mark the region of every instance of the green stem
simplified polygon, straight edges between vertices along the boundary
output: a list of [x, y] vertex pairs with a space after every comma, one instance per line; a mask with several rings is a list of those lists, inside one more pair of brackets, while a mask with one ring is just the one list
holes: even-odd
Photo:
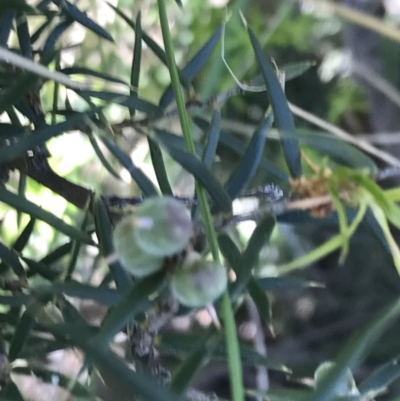
[[[172, 41], [169, 29], [165, 0], [157, 0], [160, 18], [160, 22], [168, 67], [174, 92], [183, 135], [187, 149], [191, 154], [196, 155], [195, 148], [190, 128], [189, 121], [182, 92], [175, 60]], [[238, 340], [233, 311], [228, 291], [224, 293], [222, 303], [222, 311], [227, 345], [231, 387], [233, 401], [244, 401], [244, 393], [242, 372]], [[217, 239], [212, 217], [205, 190], [197, 181], [196, 183], [196, 191], [200, 206], [200, 210], [205, 227], [206, 234], [212, 255], [215, 261], [219, 261], [220, 257]]]

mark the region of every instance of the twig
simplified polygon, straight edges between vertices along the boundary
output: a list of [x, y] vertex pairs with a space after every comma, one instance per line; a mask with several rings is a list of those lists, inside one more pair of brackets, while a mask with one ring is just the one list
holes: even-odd
[[336, 126], [327, 122], [311, 113], [308, 112], [293, 104], [289, 103], [290, 108], [293, 113], [299, 117], [321, 128], [346, 141], [353, 144], [368, 153], [393, 166], [400, 167], [400, 160], [397, 158], [373, 146], [365, 140], [361, 140], [353, 136], [347, 132]]
[[80, 90], [89, 89], [88, 85], [83, 83], [71, 80], [67, 75], [57, 71], [52, 71], [43, 65], [35, 62], [25, 57], [19, 55], [5, 48], [0, 46], [0, 60], [35, 74], [54, 81], [60, 83], [69, 88]]

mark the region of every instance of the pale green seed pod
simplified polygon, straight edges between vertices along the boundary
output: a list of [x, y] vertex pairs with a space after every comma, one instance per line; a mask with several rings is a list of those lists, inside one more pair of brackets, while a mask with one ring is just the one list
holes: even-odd
[[136, 227], [134, 233], [138, 246], [146, 253], [156, 256], [170, 256], [183, 250], [188, 243], [193, 233], [193, 225], [188, 211], [182, 203], [171, 197], [154, 197], [146, 200], [137, 208], [135, 213], [136, 221]]
[[164, 258], [159, 256], [155, 256], [144, 252], [142, 248], [138, 246], [134, 232], [136, 229], [136, 221], [135, 216], [131, 215], [124, 218], [117, 224], [113, 233], [113, 240], [116, 254], [126, 269], [136, 277], [144, 277], [156, 272], [156, 271], [160, 270], [163, 264]]
[[227, 273], [224, 267], [220, 263], [204, 260], [198, 253], [190, 253], [183, 264], [172, 274], [171, 284], [172, 292], [181, 304], [191, 307], [202, 307], [215, 301], [227, 289]]

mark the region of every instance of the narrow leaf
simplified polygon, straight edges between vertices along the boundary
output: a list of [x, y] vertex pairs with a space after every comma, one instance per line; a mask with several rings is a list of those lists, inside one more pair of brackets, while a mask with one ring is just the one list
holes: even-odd
[[261, 318], [268, 326], [271, 332], [274, 333], [272, 322], [272, 311], [271, 304], [269, 300], [268, 296], [265, 291], [259, 283], [254, 277], [251, 277], [248, 284], [248, 288], [249, 294], [254, 302], [257, 308], [259, 314]]
[[81, 231], [70, 225], [69, 225], [54, 215], [44, 210], [38, 206], [36, 204], [9, 191], [4, 188], [0, 188], [0, 202], [3, 202], [16, 209], [29, 215], [33, 218], [36, 218], [45, 222], [64, 234], [76, 240], [92, 245], [94, 245], [93, 241], [87, 233]]
[[[142, 30], [142, 39], [146, 44], [160, 60], [163, 64], [167, 66], [167, 61], [165, 53], [163, 49], [149, 36]], [[135, 31], [136, 27], [135, 23], [122, 11], [117, 7], [108, 2], [107, 3], [116, 13], [118, 15]], [[191, 88], [191, 83], [189, 79], [178, 69], [179, 78], [182, 85], [187, 89]]]
[[102, 345], [110, 342], [113, 338], [137, 313], [142, 312], [149, 307], [149, 296], [154, 294], [161, 286], [165, 279], [163, 271], [137, 281], [133, 285], [129, 291], [125, 293], [122, 299], [108, 315], [104, 320], [100, 331], [96, 337], [95, 342]]
[[95, 109], [84, 113], [77, 113], [60, 123], [33, 131], [30, 135], [23, 137], [16, 137], [16, 140], [8, 146], [4, 146], [0, 148], [0, 158], [3, 163], [10, 161], [27, 151], [33, 149], [37, 146], [41, 145], [52, 137], [57, 137], [65, 132], [76, 128], [77, 124], [81, 122], [86, 118], [95, 113]]
[[[213, 51], [221, 36], [223, 28], [220, 25], [211, 37], [194, 56], [185, 67], [181, 72], [186, 76], [188, 80], [192, 80], [194, 78], [210, 57]], [[160, 107], [165, 108], [174, 100], [174, 94], [173, 90], [172, 85], [169, 85], [162, 95], [159, 103]]]
[[111, 103], [115, 103], [128, 108], [129, 110], [134, 111], [138, 110], [139, 111], [150, 114], [152, 116], [156, 117], [161, 116], [163, 112], [158, 106], [154, 104], [134, 96], [125, 95], [117, 92], [93, 91], [86, 90], [84, 91], [77, 91], [77, 93], [83, 97], [88, 96], [97, 98]]
[[[96, 198], [94, 206], [94, 211], [96, 230], [97, 235], [101, 252], [104, 257], [112, 255], [115, 253], [112, 237], [112, 228], [107, 209], [102, 199], [100, 198]], [[117, 259], [116, 261], [109, 263], [109, 268], [117, 288], [121, 292], [125, 291], [132, 285], [132, 280], [130, 276]]]
[[128, 82], [112, 76], [108, 74], [99, 71], [95, 71], [87, 68], [85, 67], [73, 66], [75, 67], [69, 67], [62, 69], [58, 71], [66, 75], [85, 75], [95, 77], [109, 82], [121, 84], [128, 86]]
[[0, 46], [7, 48], [8, 46], [8, 41], [10, 33], [12, 28], [15, 15], [15, 10], [7, 8], [3, 11], [5, 11], [0, 21]]
[[231, 200], [229, 196], [218, 181], [215, 179], [210, 170], [204, 163], [195, 156], [189, 153], [173, 147], [166, 143], [160, 138], [160, 144], [165, 148], [172, 158], [176, 161], [185, 169], [193, 175], [205, 188], [218, 207], [223, 212], [231, 212]]
[[[295, 129], [293, 118], [291, 113], [283, 90], [270, 64], [266, 59], [262, 49], [258, 40], [251, 29], [248, 27], [248, 31], [252, 45], [268, 91], [267, 93], [274, 113], [276, 123], [278, 128], [283, 130], [294, 131]], [[296, 178], [302, 176], [302, 171], [300, 150], [298, 141], [295, 139], [281, 139], [285, 157], [291, 176]]]
[[90, 299], [105, 305], [113, 305], [117, 303], [121, 300], [121, 293], [114, 289], [102, 287], [95, 287], [90, 285], [73, 281], [61, 283], [54, 283], [51, 285], [43, 285], [32, 288], [33, 293], [39, 295], [58, 295], [63, 294], [72, 297], [83, 299]]
[[211, 167], [215, 157], [220, 135], [220, 128], [221, 114], [218, 109], [214, 111], [211, 121], [209, 129], [207, 133], [207, 140], [204, 149], [202, 157], [203, 162], [209, 167]]
[[226, 189], [231, 198], [235, 199], [239, 194], [247, 185], [256, 172], [262, 158], [263, 154], [266, 137], [268, 129], [271, 127], [273, 120], [272, 114], [269, 114], [258, 129], [256, 131], [252, 137], [250, 142], [238, 166], [229, 179], [226, 185]]
[[[135, 39], [133, 57], [131, 71], [130, 83], [131, 87], [131, 93], [130, 91], [131, 96], [138, 94], [139, 83], [141, 62], [142, 44], [141, 14], [139, 10], [136, 20]], [[131, 118], [134, 114], [134, 111], [131, 112]]]
[[79, 10], [76, 6], [65, 0], [55, 0], [53, 2], [61, 7], [63, 12], [65, 12], [68, 16], [93, 32], [99, 36], [104, 38], [114, 43], [114, 41], [111, 35], [103, 28], [87, 16], [87, 14]]
[[35, 225], [36, 220], [33, 218], [31, 218], [26, 226], [14, 243], [12, 247], [15, 251], [20, 253], [24, 249], [27, 244], [32, 233]]
[[[243, 141], [240, 140], [231, 134], [225, 131], [221, 130], [220, 132], [219, 145], [224, 146], [230, 149], [239, 155], [243, 155], [245, 151], [246, 147]], [[260, 163], [260, 168], [261, 168], [278, 179], [284, 181], [288, 181], [287, 175], [276, 167], [275, 165], [264, 159], [262, 159]], [[194, 117], [193, 120], [198, 127], [205, 132], [209, 131], [210, 123], [204, 119], [199, 117]]]
[[133, 179], [137, 184], [146, 197], [154, 196], [158, 196], [158, 192], [156, 188], [152, 182], [145, 174], [142, 170], [136, 167], [133, 163], [130, 157], [119, 148], [112, 140], [105, 136], [101, 134], [100, 138], [109, 150], [117, 159], [128, 171]]
[[299, 278], [293, 277], [266, 277], [264, 278], [257, 278], [258, 282], [265, 291], [270, 291], [290, 289], [301, 289], [317, 287], [318, 288], [323, 288], [325, 284], [316, 282], [304, 280]]
[[17, 255], [11, 250], [2, 243], [0, 241], [0, 259], [1, 259], [3, 263], [5, 263], [10, 266], [16, 275], [20, 277], [24, 277], [25, 275], [25, 271]]
[[173, 192], [169, 182], [164, 160], [163, 155], [159, 146], [154, 140], [148, 137], [148, 142], [152, 163], [160, 189], [163, 195], [168, 195], [173, 196]]
[[243, 292], [252, 276], [252, 270], [256, 265], [262, 248], [267, 245], [275, 225], [275, 218], [272, 216], [267, 216], [258, 224], [251, 237], [240, 261], [240, 269], [237, 273], [237, 280], [232, 285], [232, 297], [236, 298]]
[[16, 19], [17, 25], [17, 34], [21, 52], [22, 55], [30, 59], [32, 58], [32, 50], [30, 36], [29, 29], [26, 16], [24, 13], [19, 12]]
[[27, 309], [21, 316], [16, 326], [12, 340], [10, 344], [9, 354], [8, 352], [9, 361], [11, 362], [18, 358], [20, 353], [23, 349], [28, 340], [31, 333], [31, 329], [34, 327], [35, 321], [30, 312]]

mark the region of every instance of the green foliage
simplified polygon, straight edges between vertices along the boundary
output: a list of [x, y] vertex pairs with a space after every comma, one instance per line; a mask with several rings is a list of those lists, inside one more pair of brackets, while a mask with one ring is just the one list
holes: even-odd
[[[389, 304], [334, 355], [315, 370], [313, 388], [286, 389], [284, 384], [246, 388], [242, 371], [248, 364], [259, 369], [281, 371], [296, 380], [296, 366], [285, 367], [285, 354], [272, 358], [265, 351], [264, 325], [272, 335], [282, 335], [285, 318], [275, 317], [281, 294], [288, 290], [324, 289], [324, 285], [300, 276], [284, 276], [339, 251], [339, 263], [347, 262], [356, 235], [366, 224], [388, 251], [400, 276], [400, 251], [391, 227], [400, 228], [399, 188], [383, 189], [376, 183], [377, 167], [370, 155], [329, 133], [297, 127], [285, 91], [286, 82], [306, 75], [313, 63], [301, 61], [281, 66], [268, 56], [266, 43], [306, 50], [307, 28], [316, 18], [304, 15], [295, 18], [292, 6], [284, 2], [277, 11], [278, 21], [272, 31], [262, 32], [257, 7], [246, 12], [246, 1], [237, 1], [230, 9], [232, 18], [223, 26], [223, 13], [197, 1], [190, 5], [159, 0], [150, 4], [149, 13], [129, 13], [130, 1], [102, 5], [118, 24], [99, 23], [95, 8], [64, 0], [26, 1], [2, 1], [0, 8], [0, 204], [3, 236], [0, 245], [0, 399], [29, 400], [18, 377], [31, 376], [64, 389], [73, 399], [90, 400], [97, 398], [96, 377], [112, 389], [115, 399], [160, 401], [212, 399], [212, 395], [193, 392], [193, 380], [202, 367], [219, 359], [228, 365], [232, 401], [243, 401], [247, 392], [258, 397], [328, 401], [340, 398], [373, 400], [399, 377], [397, 349], [359, 385], [353, 377], [386, 329], [399, 317], [399, 302]], [[296, 228], [304, 222], [317, 226], [334, 224], [340, 232], [299, 257], [281, 263], [264, 254], [280, 239], [278, 232], [282, 222]], [[352, 85], [341, 85], [332, 91], [328, 118], [336, 122], [351, 104], [353, 112], [363, 105]], [[258, 96], [259, 117], [250, 124], [249, 137], [238, 134], [235, 97], [242, 95]], [[76, 375], [62, 373], [43, 362], [52, 351], [80, 349], [85, 359]], [[208, 312], [211, 322], [207, 328], [191, 326], [186, 334], [162, 331], [177, 317], [195, 316], [200, 309]], [[237, 336], [246, 307], [262, 340], [254, 347]], [[61, 150], [71, 166], [64, 177], [48, 149], [65, 137], [72, 145]], [[196, 50], [186, 57], [186, 46], [169, 21], [174, 14], [177, 26], [185, 26], [185, 6], [189, 22], [184, 29], [193, 33]], [[233, 70], [250, 81], [225, 90], [231, 78], [222, 68], [222, 58], [232, 59]], [[85, 316], [81, 301], [95, 302], [108, 309], [95, 322]], [[245, 197], [259, 202], [252, 212], [237, 211]], [[79, 165], [75, 159], [81, 148], [89, 152], [86, 165]], [[83, 42], [77, 46], [68, 35], [75, 29], [82, 34]], [[167, 77], [164, 87], [153, 75], [152, 68]], [[256, 221], [251, 233], [244, 233], [242, 222]], [[124, 350], [115, 340], [118, 334], [129, 344]], [[152, 39], [154, 27], [161, 28], [162, 38]], [[130, 46], [119, 46], [120, 29]], [[203, 18], [212, 22], [200, 36]], [[227, 48], [223, 57], [218, 53], [221, 39]], [[248, 22], [238, 11], [244, 9]]]

